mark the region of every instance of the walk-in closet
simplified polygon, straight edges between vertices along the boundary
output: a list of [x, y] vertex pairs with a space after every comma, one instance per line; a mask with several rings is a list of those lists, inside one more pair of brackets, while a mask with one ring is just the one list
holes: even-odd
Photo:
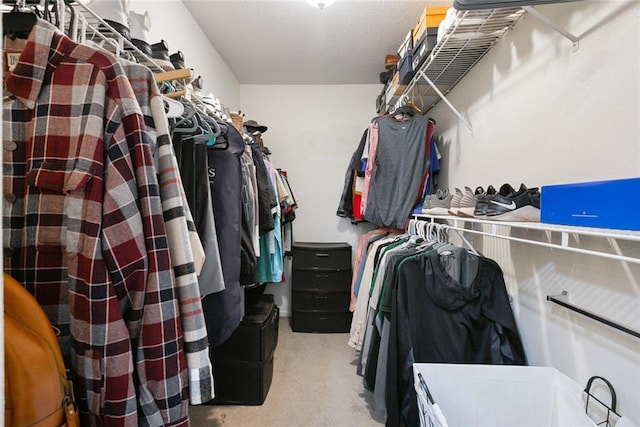
[[640, 426], [640, 106], [640, 3], [635, 0], [161, 0], [3, 0], [3, 154], [3, 323], [3, 426], [386, 426], [391, 427], [470, 426]]

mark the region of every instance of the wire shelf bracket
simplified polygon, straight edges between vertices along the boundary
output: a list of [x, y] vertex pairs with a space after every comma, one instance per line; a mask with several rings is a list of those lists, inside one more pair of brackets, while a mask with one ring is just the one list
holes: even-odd
[[470, 131], [473, 131], [472, 125], [470, 123], [457, 109], [446, 97], [438, 88], [428, 76], [422, 70], [418, 73], [421, 78], [427, 82], [440, 98], [452, 111], [466, 126]]
[[531, 6], [523, 6], [522, 8], [528, 13], [535, 17], [553, 29], [566, 38], [572, 42], [572, 51], [575, 52], [579, 49], [579, 39], [571, 33], [564, 28], [558, 25], [545, 15]]

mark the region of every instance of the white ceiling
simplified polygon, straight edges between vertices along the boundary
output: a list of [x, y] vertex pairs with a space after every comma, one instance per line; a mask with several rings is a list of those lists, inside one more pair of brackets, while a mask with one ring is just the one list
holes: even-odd
[[[188, 9], [241, 84], [370, 84], [379, 83], [379, 75], [384, 69], [385, 54], [395, 52], [408, 32], [415, 24], [428, 1], [422, 0], [338, 0], [331, 6], [322, 10], [312, 7], [303, 0], [252, 0], [183, 0]], [[428, 4], [442, 4], [442, 1], [429, 1]]]

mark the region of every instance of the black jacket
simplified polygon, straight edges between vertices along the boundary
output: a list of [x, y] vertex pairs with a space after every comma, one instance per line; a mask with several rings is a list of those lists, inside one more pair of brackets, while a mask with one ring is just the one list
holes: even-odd
[[391, 328], [386, 386], [387, 426], [399, 426], [402, 422], [407, 426], [419, 426], [417, 403], [413, 380], [413, 362], [526, 365], [526, 357], [513, 315], [504, 283], [503, 273], [497, 263], [487, 258], [480, 257], [477, 275], [469, 287], [465, 287], [451, 278], [440, 263], [438, 252], [431, 252], [424, 256], [407, 259], [398, 266], [395, 305], [392, 309]]

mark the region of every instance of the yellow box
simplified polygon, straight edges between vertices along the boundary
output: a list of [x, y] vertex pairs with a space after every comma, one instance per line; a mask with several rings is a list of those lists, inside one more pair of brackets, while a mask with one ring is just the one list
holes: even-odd
[[446, 13], [450, 6], [439, 6], [435, 7], [431, 6], [426, 6], [413, 30], [413, 43], [415, 47], [427, 28], [437, 28], [442, 20], [444, 20]]

